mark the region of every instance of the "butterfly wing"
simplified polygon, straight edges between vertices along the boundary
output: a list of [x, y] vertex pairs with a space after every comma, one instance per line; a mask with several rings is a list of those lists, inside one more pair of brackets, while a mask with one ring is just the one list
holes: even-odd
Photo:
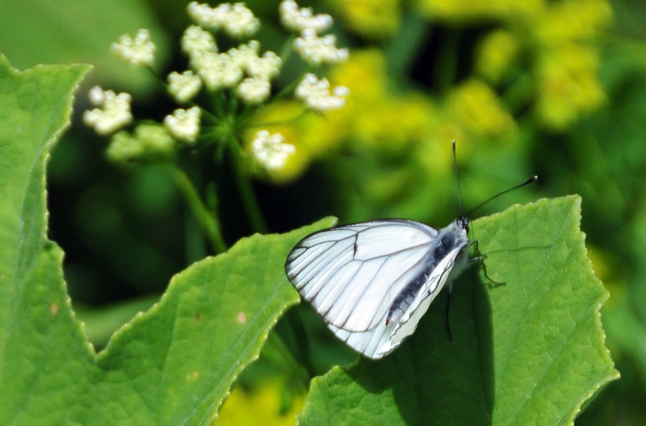
[[300, 241], [289, 254], [285, 267], [288, 277], [299, 292], [311, 304], [330, 326], [332, 330], [343, 330], [350, 333], [377, 333], [395, 299], [409, 282], [419, 275], [433, 240], [437, 235], [437, 230], [417, 222], [402, 220], [380, 220], [336, 227], [315, 233]]
[[456, 276], [462, 268], [466, 260], [465, 251], [466, 244], [462, 244], [451, 251], [434, 269], [410, 305], [399, 319], [388, 324], [383, 320], [375, 328], [361, 332], [352, 332], [338, 328], [331, 324], [327, 324], [338, 338], [344, 341], [355, 350], [372, 359], [379, 359], [393, 351], [408, 337], [413, 334], [420, 320], [425, 313], [436, 296], [452, 276]]
[[450, 279], [459, 275], [467, 264], [466, 248], [468, 245], [468, 240], [457, 246], [440, 261], [433, 270], [430, 276], [423, 287], [418, 293], [413, 301], [393, 327], [386, 345], [382, 345], [377, 354], [385, 355], [399, 346], [404, 339], [413, 334], [419, 322], [435, 298]]

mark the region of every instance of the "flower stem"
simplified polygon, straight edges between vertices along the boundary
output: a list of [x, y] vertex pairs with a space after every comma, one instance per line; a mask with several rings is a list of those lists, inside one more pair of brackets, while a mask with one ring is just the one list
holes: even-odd
[[263, 217], [250, 180], [244, 169], [244, 160], [242, 151], [238, 142], [234, 137], [228, 141], [227, 145], [231, 155], [234, 176], [246, 213], [254, 231], [263, 234], [267, 233], [267, 227]]
[[184, 171], [174, 166], [173, 171], [173, 176], [176, 183], [186, 200], [196, 219], [205, 233], [211, 246], [215, 253], [221, 253], [227, 250], [227, 247], [222, 236], [220, 224], [218, 218], [213, 214], [209, 210], [204, 204], [193, 184]]
[[448, 29], [444, 35], [445, 40], [441, 40], [442, 42], [436, 63], [434, 73], [434, 86], [440, 94], [446, 94], [452, 87], [455, 83], [458, 57], [458, 51], [460, 44], [460, 40], [461, 34], [459, 30], [455, 29]]

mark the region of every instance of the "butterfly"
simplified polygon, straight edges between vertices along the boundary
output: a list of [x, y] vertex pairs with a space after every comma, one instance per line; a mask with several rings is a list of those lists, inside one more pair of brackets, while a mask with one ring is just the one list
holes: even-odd
[[[379, 359], [396, 349], [408, 337], [413, 334], [420, 320], [441, 290], [463, 271], [469, 262], [482, 261], [482, 257], [468, 258], [468, 248], [471, 243], [468, 237], [469, 225], [468, 214], [439, 230], [419, 222], [402, 219], [383, 219], [334, 227], [311, 234], [296, 244], [287, 257], [285, 269], [288, 278], [303, 298], [311, 304], [335, 335], [356, 351], [372, 359]], [[537, 180], [536, 175], [525, 183], [498, 194], [486, 201]]]

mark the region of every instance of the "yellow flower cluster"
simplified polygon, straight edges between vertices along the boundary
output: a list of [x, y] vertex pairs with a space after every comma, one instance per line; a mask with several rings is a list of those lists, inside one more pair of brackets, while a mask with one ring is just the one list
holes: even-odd
[[605, 102], [605, 94], [597, 76], [600, 62], [597, 50], [589, 43], [598, 32], [609, 24], [612, 18], [612, 11], [609, 4], [604, 0], [579, 0], [552, 4], [535, 22], [534, 31], [537, 48], [534, 70], [537, 90], [537, 99], [535, 110], [538, 119], [545, 127], [558, 131], [564, 130], [578, 119], [581, 114], [588, 113], [597, 109]]
[[466, 130], [479, 138], [500, 139], [516, 129], [516, 123], [509, 113], [503, 109], [495, 92], [484, 81], [474, 78], [463, 83], [450, 92], [446, 101], [448, 112], [457, 122], [462, 123]]
[[478, 0], [459, 0], [448, 2], [440, 0], [417, 0], [417, 4], [428, 19], [454, 24], [491, 22], [497, 24], [497, 28], [485, 35], [479, 44], [475, 60], [475, 73], [493, 86], [509, 84], [520, 75], [524, 76], [513, 95], [521, 99], [520, 105], [509, 104], [509, 108], [522, 107], [531, 104], [537, 120], [542, 127], [555, 131], [562, 131], [575, 122], [583, 115], [599, 108], [605, 101], [604, 93], [597, 76], [599, 64], [598, 53], [591, 42], [612, 21], [612, 10], [607, 0], [576, 0], [547, 2], [543, 0], [518, 1], [514, 0], [496, 0], [489, 2]]
[[416, 4], [422, 14], [433, 20], [457, 24], [471, 22], [494, 21], [499, 21], [521, 16], [526, 17], [536, 16], [545, 6], [546, 0], [491, 0], [487, 1], [479, 0], [454, 0], [450, 1], [442, 0], [416, 0]]
[[281, 413], [281, 392], [284, 385], [276, 380], [261, 383], [256, 389], [246, 390], [239, 386], [234, 389], [228, 397], [221, 409], [215, 421], [212, 426], [247, 425], [285, 426], [296, 425], [295, 417], [301, 410], [305, 402], [305, 395], [298, 396], [292, 400], [288, 411]]
[[332, 8], [344, 25], [354, 32], [366, 38], [376, 40], [384, 39], [392, 36], [400, 29], [402, 21], [402, 15], [401, 0], [326, 0], [326, 4]]

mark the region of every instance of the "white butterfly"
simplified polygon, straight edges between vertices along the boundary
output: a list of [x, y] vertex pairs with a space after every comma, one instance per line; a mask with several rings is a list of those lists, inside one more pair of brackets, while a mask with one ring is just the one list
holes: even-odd
[[415, 221], [396, 219], [379, 220], [335, 227], [312, 234], [300, 241], [289, 254], [285, 266], [287, 276], [302, 296], [311, 303], [337, 337], [344, 341], [353, 349], [372, 359], [379, 359], [392, 351], [414, 332], [419, 321], [442, 288], [463, 270], [468, 260], [468, 219], [463, 217], [440, 230]]
[[[356, 351], [372, 359], [378, 359], [390, 353], [414, 332], [420, 320], [443, 287], [460, 274], [469, 261], [482, 261], [481, 257], [469, 259], [467, 249], [470, 244], [468, 237], [469, 225], [467, 213], [443, 229], [439, 230], [418, 222], [399, 219], [385, 219], [335, 227], [309, 235], [298, 243], [289, 254], [285, 265], [286, 275], [304, 299], [308, 300], [325, 321], [331, 331]], [[537, 180], [536, 175], [525, 182], [498, 194], [475, 207], [472, 212], [492, 199]], [[462, 213], [462, 205], [458, 179], [458, 191]], [[453, 151], [455, 161], [455, 141]]]

